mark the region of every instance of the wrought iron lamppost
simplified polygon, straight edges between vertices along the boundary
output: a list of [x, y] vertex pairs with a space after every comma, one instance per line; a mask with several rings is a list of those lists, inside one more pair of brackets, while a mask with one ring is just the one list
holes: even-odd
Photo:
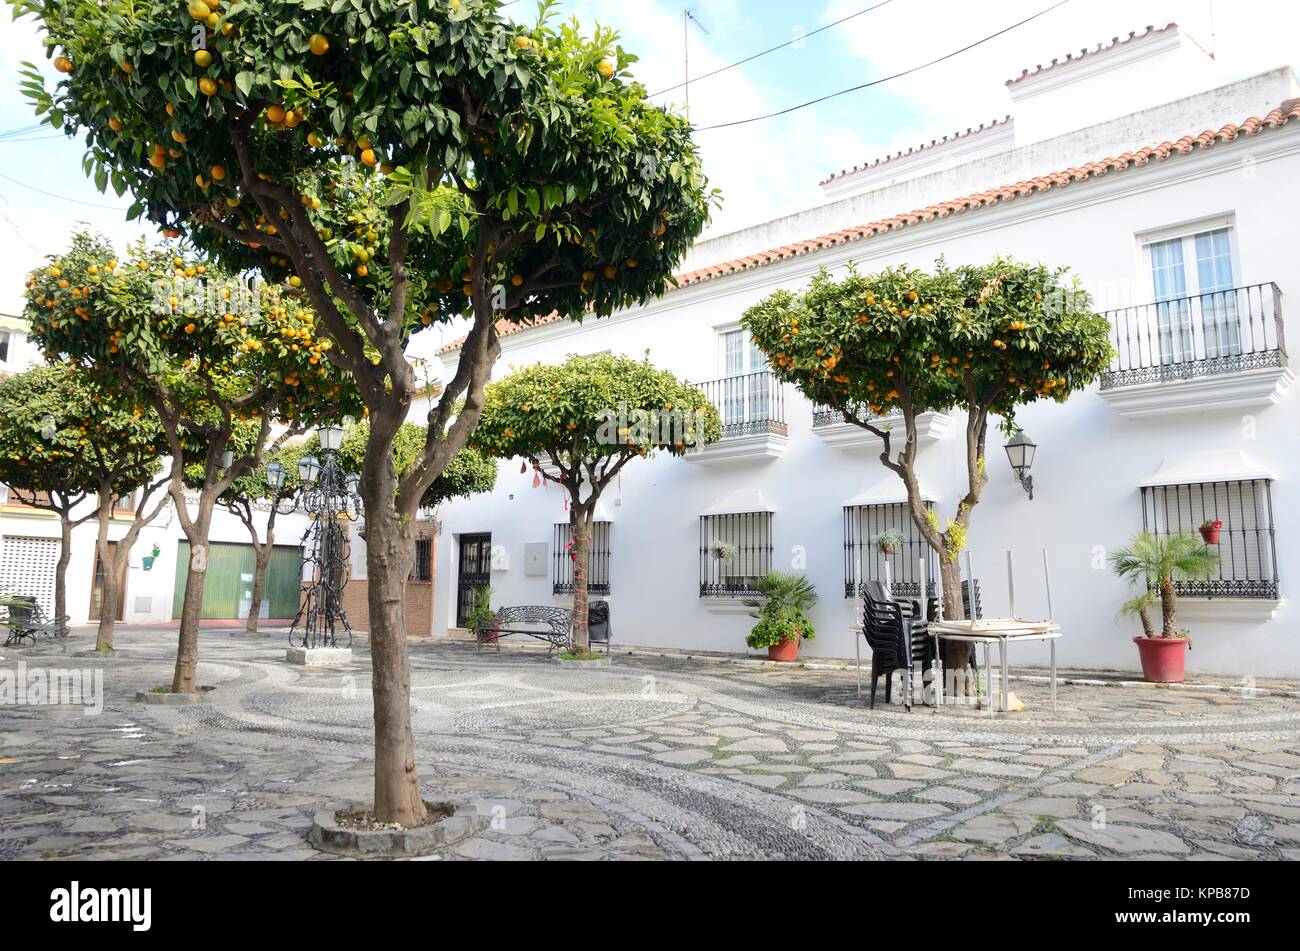
[[1030, 471], [1034, 463], [1038, 446], [1021, 430], [1017, 430], [1015, 434], [1005, 447], [1012, 467], [1018, 481], [1027, 492], [1031, 501], [1034, 497], [1034, 481]]
[[[290, 633], [291, 645], [308, 650], [346, 648], [351, 647], [352, 631], [342, 605], [342, 595], [349, 575], [350, 549], [346, 524], [362, 515], [362, 505], [358, 492], [360, 476], [343, 472], [338, 459], [344, 436], [343, 427], [328, 425], [317, 429], [322, 458], [303, 456], [298, 465], [301, 506], [312, 521], [301, 542], [304, 564], [310, 568], [310, 582]], [[285, 471], [277, 462], [267, 471], [268, 485], [278, 492], [275, 482], [283, 485]], [[339, 645], [340, 634], [346, 635], [346, 643]]]

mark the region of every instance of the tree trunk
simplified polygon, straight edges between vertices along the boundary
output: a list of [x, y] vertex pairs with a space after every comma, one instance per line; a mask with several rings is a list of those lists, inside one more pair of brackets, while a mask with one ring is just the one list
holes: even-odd
[[109, 540], [108, 536], [112, 513], [112, 503], [104, 501], [110, 496], [101, 493], [98, 531], [96, 548], [97, 566], [103, 568], [103, 582], [100, 590], [98, 627], [96, 645], [96, 651], [109, 651], [113, 649], [113, 637], [116, 614], [118, 579], [115, 569], [115, 559], [110, 553]]
[[427, 816], [416, 767], [410, 703], [410, 667], [404, 613], [406, 584], [415, 554], [414, 520], [401, 518], [395, 503], [392, 467], [385, 451], [383, 460], [372, 460], [368, 454], [363, 489], [366, 508], [369, 625], [372, 659], [372, 685], [375, 740], [374, 819], [410, 828], [420, 826]]
[[265, 594], [266, 575], [274, 549], [274, 528], [277, 514], [274, 505], [268, 519], [265, 544], [259, 544], [254, 526], [250, 518], [249, 527], [255, 553], [255, 568], [252, 594], [249, 615], [246, 626], [246, 633], [257, 634], [261, 608]]
[[69, 511], [59, 511], [61, 533], [60, 544], [60, 554], [56, 570], [55, 585], [54, 618], [56, 622], [68, 616], [67, 605], [67, 572], [71, 556], [72, 525]]
[[[947, 695], [956, 698], [975, 698], [977, 686], [973, 667], [974, 655], [974, 645], [963, 642], [941, 641], [941, 657], [947, 682], [945, 686]], [[944, 553], [939, 556], [940, 573], [945, 620], [968, 620], [963, 595], [959, 561]]]
[[1162, 637], [1171, 638], [1175, 636], [1177, 628], [1177, 597], [1175, 584], [1172, 578], [1163, 578], [1160, 583], [1160, 594], [1162, 603], [1163, 625]]
[[571, 649], [576, 654], [585, 656], [590, 650], [588, 625], [589, 609], [589, 565], [593, 514], [591, 509], [573, 508], [571, 522], [571, 539], [573, 543], [573, 576], [574, 580], [573, 603], [573, 627]]
[[208, 498], [206, 492], [200, 497], [198, 513], [187, 536], [191, 547], [191, 556], [183, 602], [172, 691], [178, 694], [192, 694], [197, 692], [197, 669], [202, 607], [207, 574], [209, 549], [208, 543], [214, 500]]

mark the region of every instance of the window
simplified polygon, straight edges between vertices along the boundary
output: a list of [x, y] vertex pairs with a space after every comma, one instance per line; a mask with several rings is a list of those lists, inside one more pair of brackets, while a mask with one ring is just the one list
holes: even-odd
[[0, 331], [0, 364], [8, 362], [10, 354], [11, 340], [11, 334], [7, 331]]
[[1208, 522], [1223, 521], [1219, 542], [1220, 566], [1215, 576], [1208, 580], [1181, 582], [1177, 585], [1180, 596], [1197, 598], [1240, 598], [1275, 600], [1280, 598], [1270, 480], [1255, 480], [1142, 488], [1143, 527], [1162, 537], [1180, 533], [1199, 534], [1200, 527]]
[[433, 540], [429, 538], [416, 540], [415, 559], [410, 578], [411, 582], [424, 583], [431, 583], [433, 579]]
[[[921, 598], [921, 558], [926, 560], [925, 576], [931, 591], [938, 572], [934, 552], [921, 536], [913, 520], [907, 502], [864, 506], [846, 507], [844, 513], [845, 598], [853, 599], [862, 595], [862, 583], [868, 581], [890, 582], [894, 593], [900, 597]], [[883, 554], [872, 540], [889, 530], [902, 533], [903, 543], [890, 554]], [[932, 503], [926, 502], [926, 509], [934, 508]]]
[[1155, 297], [1160, 359], [1162, 365], [1189, 363], [1195, 360], [1237, 356], [1242, 349], [1238, 316], [1230, 228], [1222, 228], [1155, 242], [1147, 246]]
[[[588, 594], [608, 597], [611, 593], [610, 569], [612, 522], [595, 521], [592, 527], [592, 536], [588, 556]], [[552, 555], [554, 571], [553, 594], [564, 596], [572, 595], [574, 591], [574, 571], [575, 561], [568, 548], [572, 539], [571, 525], [566, 522], [554, 525], [554, 545]]]
[[700, 545], [700, 594], [701, 598], [720, 597], [743, 597], [756, 595], [756, 582], [772, 570], [772, 513], [754, 513], [705, 516], [701, 518]]
[[766, 357], [746, 331], [734, 330], [721, 333], [723, 385], [722, 401], [718, 406], [728, 426], [741, 421], [750, 422], [769, 419], [772, 387], [768, 373], [769, 366]]

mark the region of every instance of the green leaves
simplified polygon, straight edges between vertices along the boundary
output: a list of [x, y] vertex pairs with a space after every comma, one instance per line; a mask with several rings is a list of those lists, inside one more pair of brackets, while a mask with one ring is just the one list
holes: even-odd
[[823, 271], [805, 293], [778, 292], [746, 313], [744, 323], [770, 358], [778, 377], [798, 384], [811, 400], [862, 419], [887, 415], [909, 404], [916, 413], [982, 406], [998, 415], [1013, 416], [1016, 406], [1045, 397], [1061, 401], [1094, 381], [1110, 361], [1107, 321], [1092, 312], [1088, 297], [1065, 280], [1065, 272], [1000, 259], [988, 265], [949, 269], [941, 261], [932, 274], [900, 266], [866, 277], [854, 271], [838, 282]]
[[678, 455], [721, 439], [721, 424], [716, 408], [695, 388], [646, 362], [604, 355], [590, 358], [575, 357], [560, 365], [541, 364], [520, 370], [489, 387], [483, 415], [474, 442], [496, 458], [546, 458], [576, 460], [594, 460], [610, 456], [645, 456], [658, 450]]

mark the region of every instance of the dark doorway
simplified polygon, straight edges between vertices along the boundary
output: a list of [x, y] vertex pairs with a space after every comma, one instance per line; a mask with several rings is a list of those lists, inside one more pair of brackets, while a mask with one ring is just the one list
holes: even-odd
[[477, 589], [491, 586], [492, 535], [488, 534], [460, 535], [459, 549], [457, 595], [457, 628], [464, 628], [468, 618], [474, 607], [474, 596]]

